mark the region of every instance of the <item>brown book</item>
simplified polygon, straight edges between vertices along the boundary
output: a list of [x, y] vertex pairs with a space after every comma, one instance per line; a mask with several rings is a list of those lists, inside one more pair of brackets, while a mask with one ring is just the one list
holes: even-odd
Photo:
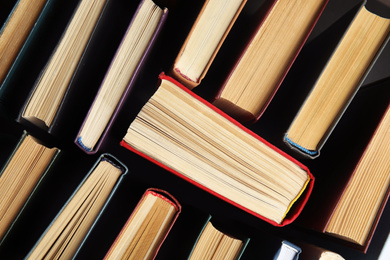
[[245, 4], [247, 0], [225, 0], [221, 1], [211, 0], [207, 0], [204, 4], [175, 61], [172, 72], [174, 77], [184, 85], [191, 89], [197, 86], [205, 76], [214, 59], [233, 25]]
[[163, 190], [153, 189], [148, 189], [143, 196], [106, 255], [104, 259], [111, 259], [115, 260], [120, 259], [132, 259], [136, 260], [141, 259], [154, 259], [157, 254], [159, 249], [181, 210], [180, 204], [169, 194]]
[[37, 139], [26, 133], [24, 133], [13, 153], [4, 167], [0, 174], [0, 197], [2, 198], [0, 204], [0, 242], [21, 211], [23, 207], [54, 160], [59, 151], [57, 148], [49, 148], [44, 145]]
[[325, 229], [326, 233], [331, 234], [353, 243], [366, 250], [369, 244], [389, 195], [390, 179], [390, 131], [390, 106], [387, 110], [358, 163], [352, 175], [346, 188], [340, 198], [329, 220]]
[[108, 202], [120, 181], [122, 176], [127, 172], [127, 168], [109, 154], [103, 154], [99, 159], [83, 181], [70, 198], [43, 234], [25, 259], [72, 259], [81, 245], [86, 238], [91, 229]]
[[265, 109], [279, 87], [284, 78], [309, 35], [326, 5], [328, 1], [324, 0], [299, 1], [295, 0], [276, 0], [271, 7], [266, 16], [259, 26], [243, 53], [223, 85], [214, 102], [214, 104], [241, 122], [247, 122], [257, 120]]
[[365, 77], [389, 38], [390, 26], [390, 19], [383, 17], [371, 12], [366, 6], [362, 6], [321, 74], [311, 92], [290, 126], [285, 137], [285, 142], [300, 152], [306, 155], [313, 157], [318, 156], [320, 149], [328, 137], [357, 91]]
[[17, 56], [29, 34], [47, 1], [48, 0], [21, 0], [16, 3], [10, 15], [0, 31], [0, 85], [1, 85]]
[[34, 87], [34, 89], [25, 106], [21, 114], [22, 118], [44, 129], [46, 129], [50, 127], [54, 119], [64, 97], [73, 75], [79, 63], [81, 57], [104, 7], [108, 0], [80, 0], [79, 4], [72, 17], [61, 39], [51, 57], [42, 72]]

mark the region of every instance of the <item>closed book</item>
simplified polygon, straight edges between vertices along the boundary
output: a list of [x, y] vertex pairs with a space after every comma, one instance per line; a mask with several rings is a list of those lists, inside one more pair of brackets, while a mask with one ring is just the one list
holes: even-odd
[[252, 124], [259, 119], [280, 86], [318, 20], [328, 2], [327, 0], [305, 1], [277, 0], [273, 2], [264, 18], [258, 26], [249, 42], [224, 82], [215, 98], [214, 104], [221, 109], [242, 123]]
[[[232, 204], [276, 226], [283, 226], [290, 223], [299, 215], [308, 199], [314, 184], [314, 177], [306, 167], [242, 125], [170, 77], [162, 73], [160, 77], [160, 86], [132, 123], [122, 141], [121, 145], [148, 159], [191, 183]], [[282, 192], [286, 198], [278, 198]], [[273, 205], [271, 211], [268, 205]], [[280, 191], [275, 194], [275, 190]]]
[[296, 260], [300, 259], [300, 255], [302, 252], [302, 248], [297, 245], [286, 240], [284, 240], [283, 242], [282, 240], [281, 246], [275, 255], [273, 260]]
[[[39, 65], [45, 58], [44, 54], [55, 37], [56, 33], [50, 32], [49, 25], [57, 25], [59, 32], [62, 25], [59, 24], [57, 19], [68, 16], [68, 9], [72, 7], [73, 0], [64, 5], [56, 0], [46, 0], [39, 3], [34, 1], [16, 1], [15, 5], [4, 25], [1, 31], [0, 49], [3, 49], [4, 54], [0, 54], [0, 62], [1, 66], [0, 73], [0, 99], [0, 117], [15, 119], [29, 94], [33, 86], [33, 82], [27, 82], [39, 66]], [[60, 8], [62, 12], [62, 16], [53, 17], [52, 15], [59, 11]], [[32, 12], [27, 18], [25, 16], [26, 12]], [[41, 49], [35, 49], [38, 44]], [[47, 39], [43, 40], [43, 33]]]
[[378, 9], [376, 3], [380, 2], [374, 0], [363, 4], [343, 36], [338, 45], [317, 79], [312, 89], [291, 124], [284, 138], [286, 144], [303, 155], [314, 159], [318, 156], [321, 149], [354, 97], [389, 40], [390, 24], [390, 8], [383, 5]]
[[172, 76], [184, 85], [191, 89], [197, 86], [205, 76], [214, 59], [230, 31], [246, 2], [246, 0], [223, 1], [207, 0], [204, 4], [187, 37], [181, 48], [173, 66], [172, 72]]
[[60, 151], [58, 148], [45, 146], [45, 144], [25, 131], [0, 173], [0, 192], [2, 199], [0, 210], [0, 243], [4, 239], [21, 213], [36, 189], [39, 187], [39, 184], [51, 167]]
[[144, 194], [128, 219], [107, 253], [104, 259], [154, 259], [157, 255], [159, 250], [174, 224], [181, 211], [181, 205], [171, 194], [164, 190], [153, 188], [149, 188]]
[[334, 209], [325, 227], [324, 232], [338, 237], [351, 243], [355, 247], [363, 251], [367, 250], [389, 196], [390, 178], [390, 158], [389, 151], [390, 135], [389, 131], [390, 119], [390, 106], [389, 106], [365, 150], [352, 173], [349, 180]]
[[240, 234], [235, 234], [238, 232], [229, 230], [229, 228], [214, 221], [210, 215], [206, 221], [194, 244], [190, 254], [187, 260], [193, 260], [202, 259], [207, 260], [216, 259], [239, 260], [244, 253], [247, 246], [251, 239]]
[[68, 105], [67, 101], [73, 94], [75, 88], [83, 88], [83, 86], [76, 86], [72, 84], [73, 77], [80, 66], [80, 61], [83, 56], [93, 34], [104, 10], [110, 1], [107, 0], [80, 0], [60, 39], [37, 79], [31, 92], [19, 114], [18, 121], [28, 125], [34, 125], [50, 133], [52, 132], [55, 125], [58, 124], [57, 120], [61, 115], [61, 111]]
[[127, 171], [127, 167], [110, 154], [102, 154], [84, 179], [77, 188], [51, 223], [44, 232], [35, 245], [26, 257], [26, 259], [53, 259], [57, 258], [72, 259], [78, 252], [110, 200]]
[[18, 0], [8, 18], [0, 30], [0, 85], [2, 84], [8, 72], [16, 58], [23, 45], [40, 14], [45, 5], [48, 0], [40, 0], [28, 1]]
[[104, 141], [119, 112], [143, 68], [151, 51], [164, 24], [168, 14], [168, 8], [162, 9], [151, 0], [142, 0], [137, 9], [119, 46], [97, 94], [88, 112], [76, 138], [75, 143], [84, 151], [89, 154], [96, 153]]

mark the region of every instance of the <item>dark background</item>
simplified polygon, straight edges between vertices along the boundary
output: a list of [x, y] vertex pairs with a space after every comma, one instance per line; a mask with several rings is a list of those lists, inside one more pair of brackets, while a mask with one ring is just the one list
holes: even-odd
[[[329, 56], [346, 29], [362, 0], [330, 0], [324, 12], [276, 95], [259, 121], [248, 127], [265, 139], [307, 165], [316, 178], [313, 194], [301, 215], [294, 223], [282, 228], [275, 227], [223, 201], [192, 185], [120, 146], [120, 142], [133, 118], [155, 90], [159, 73], [170, 70], [178, 52], [204, 1], [171, 0], [161, 4], [169, 8], [168, 20], [142, 72], [108, 136], [108, 142], [94, 155], [86, 155], [73, 142], [118, 45], [137, 6], [139, 1], [110, 0], [74, 77], [71, 84], [77, 93], [67, 98], [62, 120], [56, 128], [55, 135], [49, 135], [38, 129], [20, 124], [15, 120], [35, 81], [50, 56], [79, 0], [55, 0], [35, 36], [30, 39], [5, 83], [7, 88], [5, 104], [8, 116], [0, 118], [0, 164], [4, 164], [25, 129], [49, 145], [58, 147], [63, 151], [36, 191], [0, 247], [0, 259], [23, 259], [102, 153], [111, 153], [129, 168], [128, 172], [78, 254], [77, 259], [102, 259], [146, 189], [152, 187], [168, 190], [182, 205], [182, 212], [155, 259], [186, 259], [208, 215], [226, 232], [251, 239], [241, 259], [272, 259], [284, 238], [294, 243], [306, 242], [337, 252], [347, 259], [377, 259], [390, 229], [390, 206], [386, 207], [366, 254], [354, 249], [342, 241], [309, 228], [312, 222], [317, 222], [329, 212], [330, 202], [337, 197], [356, 164], [389, 103], [390, 91], [389, 69], [390, 47], [385, 48], [360, 89], [322, 149], [319, 157], [315, 159], [302, 158], [283, 143], [283, 136]], [[212, 99], [261, 19], [268, 1], [248, 0], [246, 5], [203, 81], [194, 91], [206, 99]], [[0, 23], [4, 22], [15, 1], [1, 1], [0, 6]]]

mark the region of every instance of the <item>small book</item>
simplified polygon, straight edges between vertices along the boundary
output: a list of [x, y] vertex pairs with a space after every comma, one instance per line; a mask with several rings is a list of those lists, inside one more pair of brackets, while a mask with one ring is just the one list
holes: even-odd
[[390, 25], [390, 8], [387, 8], [388, 13], [387, 17], [376, 14], [376, 10], [370, 6], [377, 1], [370, 1], [362, 7], [355, 17], [315, 84], [313, 88], [289, 128], [284, 138], [286, 143], [291, 147], [303, 154], [313, 158], [319, 155], [319, 151], [346, 109], [379, 55], [389, 39]]
[[16, 3], [8, 18], [0, 30], [0, 86], [1, 86], [7, 74], [21, 49], [23, 45], [45, 5], [48, 0], [18, 0]]
[[213, 0], [207, 0], [204, 4], [175, 61], [172, 72], [173, 76], [184, 85], [191, 89], [197, 86], [205, 76], [214, 59], [245, 4], [247, 0], [225, 0], [221, 1]]
[[389, 106], [357, 165], [349, 180], [348, 184], [334, 209], [325, 229], [326, 233], [334, 235], [352, 243], [362, 249], [367, 250], [372, 236], [375, 231], [376, 227], [389, 196], [390, 178], [390, 131], [390, 106]]
[[42, 179], [54, 161], [60, 151], [59, 149], [54, 147], [52, 148], [47, 147], [38, 140], [26, 132], [25, 131], [19, 142], [0, 173], [0, 195], [1, 199], [0, 208], [0, 242], [4, 238], [14, 222], [17, 218]]
[[152, 161], [182, 178], [234, 205], [274, 225], [279, 226], [285, 225], [293, 221], [301, 211], [312, 190], [314, 179], [308, 168], [249, 130], [172, 78], [161, 73], [159, 88], [138, 114], [136, 118], [130, 125], [122, 141], [121, 145]]
[[84, 241], [119, 184], [123, 176], [127, 172], [127, 168], [117, 160], [111, 154], [102, 154], [86, 177], [73, 194], [40, 238], [28, 255], [25, 259], [70, 259], [74, 257]]
[[249, 239], [243, 239], [237, 238], [218, 229], [211, 221], [211, 216], [207, 221], [200, 234], [189, 256], [188, 260], [210, 260], [214, 259], [235, 260], [239, 260], [241, 257], [246, 247], [249, 242]]
[[258, 27], [241, 56], [236, 63], [219, 92], [214, 103], [218, 107], [236, 119], [243, 123], [251, 123], [258, 119], [266, 108], [268, 104], [281, 84], [320, 16], [328, 1], [329, 0], [296, 1], [298, 0], [275, 0], [272, 4], [265, 17]]
[[298, 246], [288, 241], [284, 240], [280, 248], [274, 257], [274, 260], [298, 260], [300, 255], [302, 251], [302, 249]]
[[158, 252], [158, 251], [181, 211], [181, 206], [175, 198], [165, 191], [157, 189], [148, 189], [143, 196], [122, 229], [120, 233], [107, 253], [104, 259], [111, 259], [115, 260], [120, 259], [154, 259]]
[[25, 120], [46, 130], [50, 129], [65, 96], [72, 78], [92, 34], [96, 24], [108, 0], [80, 0], [71, 20], [68, 24], [66, 29], [49, 60], [35, 84], [34, 88], [21, 112], [19, 122]]
[[161, 29], [166, 19], [168, 12], [166, 8], [162, 9], [151, 0], [142, 0], [128, 28], [116, 53], [107, 72], [94, 101], [80, 129], [75, 141], [78, 146], [87, 153], [96, 153], [125, 100], [135, 82], [140, 70], [152, 48]]

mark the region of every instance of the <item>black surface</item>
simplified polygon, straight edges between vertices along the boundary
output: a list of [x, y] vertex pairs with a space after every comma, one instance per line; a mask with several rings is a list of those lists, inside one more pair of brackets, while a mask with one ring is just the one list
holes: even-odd
[[[140, 76], [133, 91], [119, 115], [109, 136], [110, 143], [102, 148], [97, 155], [87, 155], [72, 143], [80, 126], [78, 120], [70, 120], [66, 132], [56, 137], [50, 137], [36, 129], [31, 129], [33, 135], [49, 139], [63, 151], [61, 155], [38, 189], [0, 248], [0, 259], [23, 259], [102, 152], [111, 153], [128, 167], [129, 171], [79, 253], [76, 259], [102, 259], [145, 190], [151, 187], [165, 189], [179, 200], [183, 207], [182, 212], [156, 259], [186, 259], [204, 221], [204, 216], [210, 214], [227, 229], [234, 227], [251, 239], [242, 259], [272, 259], [283, 240], [308, 242], [337, 252], [347, 259], [377, 259], [390, 229], [390, 206], [386, 207], [371, 244], [366, 254], [347, 247], [338, 240], [318, 232], [306, 229], [297, 223], [281, 228], [274, 227], [214, 197], [118, 145], [131, 121], [155, 89], [159, 73], [170, 69], [176, 56], [204, 1], [171, 0], [167, 23], [145, 70]], [[340, 185], [338, 177], [347, 175], [356, 163], [390, 100], [388, 80], [377, 89], [375, 84], [361, 89], [321, 151], [320, 157], [316, 159], [298, 159], [308, 166], [317, 179], [312, 197], [300, 218], [314, 216], [322, 211], [321, 207], [333, 193], [333, 185]], [[283, 136], [305, 97], [320, 59], [332, 43], [332, 37], [338, 37], [340, 33], [329, 33], [328, 43], [318, 44], [320, 37], [362, 1], [355, 0], [330, 0], [329, 3], [302, 52], [311, 53], [311, 59], [305, 59], [304, 55], [297, 60], [269, 107], [257, 123], [249, 128], [287, 153], [296, 156], [283, 142]], [[201, 85], [194, 90], [204, 97], [211, 97], [231, 67], [235, 58], [256, 26], [252, 23], [259, 18], [263, 1], [249, 0]], [[1, 119], [0, 124], [0, 162], [2, 166], [25, 128], [11, 119]], [[30, 88], [48, 55], [48, 50], [33, 44], [34, 53], [26, 58], [27, 62], [21, 69], [15, 80], [24, 82]], [[89, 64], [84, 64], [83, 71], [86, 75], [79, 87], [96, 91], [96, 85], [86, 83], [88, 77], [101, 77], [101, 67], [97, 68], [100, 59], [96, 58]], [[380, 59], [368, 76], [365, 85], [390, 76], [388, 59]], [[58, 39], [58, 33], [52, 33], [56, 26], [51, 25], [41, 35], [42, 41], [51, 46], [54, 39]], [[114, 21], [120, 23], [133, 14], [136, 4], [117, 13], [119, 17]], [[83, 108], [78, 112], [86, 113], [88, 106], [74, 102], [73, 106]], [[74, 1], [58, 0], [59, 5], [74, 5]], [[111, 0], [119, 6], [128, 1], [122, 0]], [[37, 65], [32, 60], [34, 55], [39, 57]], [[107, 57], [100, 61], [107, 64]], [[383, 53], [389, 53], [388, 46]], [[13, 107], [14, 112], [21, 108]]]

